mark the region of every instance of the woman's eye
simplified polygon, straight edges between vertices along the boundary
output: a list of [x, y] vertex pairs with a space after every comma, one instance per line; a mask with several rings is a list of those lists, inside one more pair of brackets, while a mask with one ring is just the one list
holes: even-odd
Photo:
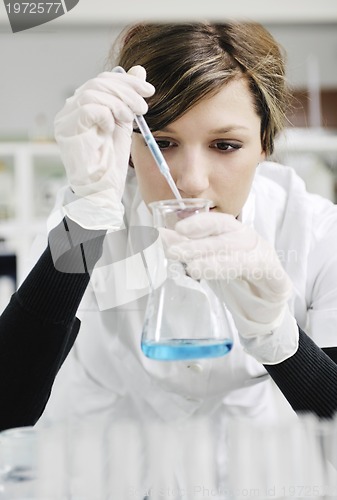
[[170, 141], [165, 139], [161, 139], [155, 138], [157, 144], [160, 149], [168, 149], [170, 147], [175, 146], [173, 145], [175, 144]]
[[240, 149], [242, 147], [241, 144], [226, 142], [228, 141], [217, 141], [213, 143], [212, 142], [211, 148], [217, 149], [221, 151], [231, 151]]

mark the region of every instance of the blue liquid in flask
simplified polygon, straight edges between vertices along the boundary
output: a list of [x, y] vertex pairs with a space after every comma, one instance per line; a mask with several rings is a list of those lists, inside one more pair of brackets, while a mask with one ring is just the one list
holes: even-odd
[[186, 339], [173, 339], [161, 342], [149, 341], [142, 341], [141, 348], [145, 356], [154, 360], [167, 361], [188, 360], [195, 359], [221, 357], [227, 354], [232, 349], [232, 341], [229, 339], [216, 340], [212, 339], [200, 339], [196, 340]]

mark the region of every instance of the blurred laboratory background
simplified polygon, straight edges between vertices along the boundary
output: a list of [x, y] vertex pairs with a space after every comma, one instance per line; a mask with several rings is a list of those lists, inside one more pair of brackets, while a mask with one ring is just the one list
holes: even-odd
[[[75, 89], [88, 79], [107, 69], [106, 60], [111, 45], [125, 25], [110, 23], [106, 17], [100, 21], [88, 19], [75, 24], [49, 23], [37, 28], [13, 34], [6, 20], [0, 20], [0, 57], [1, 67], [0, 94], [0, 311], [7, 302], [10, 295], [24, 276], [32, 244], [37, 233], [45, 230], [47, 217], [53, 205], [57, 190], [65, 183], [64, 172], [53, 137], [53, 122], [55, 115], [61, 108], [66, 98], [72, 95]], [[271, 19], [263, 23], [283, 46], [287, 54], [288, 78], [293, 91], [293, 107], [286, 132], [279, 138], [273, 158], [295, 168], [305, 181], [309, 190], [337, 202], [337, 22], [328, 20], [283, 22]]]

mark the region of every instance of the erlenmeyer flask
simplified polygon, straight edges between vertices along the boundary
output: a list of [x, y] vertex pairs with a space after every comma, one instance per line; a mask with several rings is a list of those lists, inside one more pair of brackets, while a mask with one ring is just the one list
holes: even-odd
[[[232, 335], [225, 306], [215, 293], [206, 280], [196, 280], [186, 274], [184, 265], [180, 262], [166, 259], [166, 278], [159, 287], [151, 290], [148, 300], [143, 328], [141, 345], [143, 353], [149, 358], [166, 361], [195, 359], [224, 356], [232, 349]], [[173, 229], [176, 223], [181, 219], [203, 211], [208, 211], [212, 202], [204, 199], [185, 199], [181, 200], [167, 200], [150, 203], [155, 226]]]

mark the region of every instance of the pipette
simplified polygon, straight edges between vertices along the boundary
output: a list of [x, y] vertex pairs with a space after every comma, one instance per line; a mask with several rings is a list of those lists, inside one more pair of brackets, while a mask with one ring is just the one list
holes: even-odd
[[[142, 135], [160, 171], [167, 181], [175, 197], [179, 200], [183, 199], [182, 198], [170, 172], [169, 168], [161, 151], [146, 122], [143, 115], [135, 115], [135, 120]], [[113, 69], [113, 72], [125, 73], [125, 70], [120, 66], [118, 66]]]

